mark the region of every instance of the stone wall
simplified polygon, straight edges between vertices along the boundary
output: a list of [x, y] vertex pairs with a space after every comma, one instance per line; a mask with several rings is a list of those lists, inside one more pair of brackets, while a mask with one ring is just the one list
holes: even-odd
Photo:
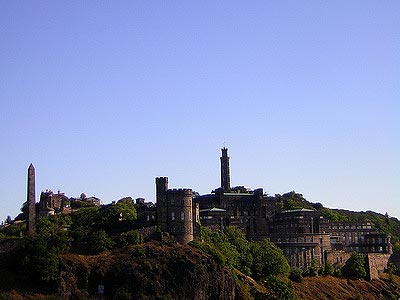
[[387, 268], [388, 262], [391, 255], [390, 254], [372, 253], [368, 253], [367, 255], [369, 271], [369, 278], [370, 280], [374, 279], [378, 279], [380, 274], [382, 274]]
[[332, 250], [326, 252], [326, 262], [328, 262], [334, 266], [336, 268], [334, 269], [343, 267], [350, 258], [351, 257], [351, 253], [343, 251], [344, 250]]
[[[390, 254], [376, 253], [367, 253], [367, 267], [368, 279], [370, 280], [374, 279], [378, 279], [379, 277], [387, 268], [388, 263], [391, 256]], [[338, 267], [343, 267], [350, 258], [352, 253], [343, 251], [326, 251], [326, 261], [330, 263], [337, 268]]]
[[152, 226], [150, 227], [146, 227], [138, 229], [141, 239], [143, 242], [147, 242], [152, 240], [156, 240], [161, 241], [162, 238], [161, 233], [159, 230], [158, 226]]

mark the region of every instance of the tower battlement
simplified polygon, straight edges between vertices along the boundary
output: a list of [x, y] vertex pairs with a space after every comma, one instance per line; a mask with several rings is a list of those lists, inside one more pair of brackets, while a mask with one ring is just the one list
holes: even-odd
[[193, 194], [192, 189], [180, 188], [176, 188], [172, 189], [168, 189], [168, 191], [167, 192], [172, 194], [186, 196], [192, 196]]

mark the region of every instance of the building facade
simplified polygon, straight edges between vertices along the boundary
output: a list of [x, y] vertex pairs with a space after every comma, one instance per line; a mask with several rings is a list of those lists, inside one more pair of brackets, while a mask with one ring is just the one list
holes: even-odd
[[327, 260], [327, 254], [336, 251], [343, 253], [350, 253], [354, 251], [366, 253], [390, 254], [392, 250], [389, 236], [379, 233], [371, 223], [348, 223], [332, 222], [324, 217], [319, 211], [308, 209], [283, 210], [283, 205], [277, 197], [271, 197], [265, 194], [261, 188], [253, 191], [240, 186], [236, 187], [230, 187], [230, 175], [228, 150], [223, 147], [221, 158], [221, 187], [217, 188], [211, 194], [196, 196], [193, 201], [199, 205], [199, 215], [201, 224], [213, 229], [223, 230], [228, 226], [235, 226], [243, 230], [247, 238], [255, 240], [268, 238], [281, 248], [289, 263], [292, 267], [309, 268], [313, 260], [322, 266]]
[[193, 205], [193, 193], [191, 189], [168, 189], [168, 177], [156, 177], [156, 201], [157, 223], [162, 231], [167, 232], [174, 236], [178, 242], [187, 243], [193, 240], [195, 230], [199, 216], [198, 215], [199, 212], [197, 204]]

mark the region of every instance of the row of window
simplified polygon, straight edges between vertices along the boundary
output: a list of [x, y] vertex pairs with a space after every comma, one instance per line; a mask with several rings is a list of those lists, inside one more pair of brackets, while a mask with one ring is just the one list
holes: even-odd
[[372, 226], [367, 224], [362, 224], [364, 225], [333, 225], [332, 224], [331, 229], [372, 229]]
[[[190, 212], [186, 215], [186, 219], [185, 217], [185, 213], [183, 212], [181, 212], [180, 215], [180, 220], [182, 221], [186, 220], [191, 221], [192, 219], [191, 213]], [[171, 212], [171, 220], [173, 221], [177, 220], [176, 215], [175, 217], [175, 212]]]
[[150, 215], [152, 216], [148, 215], [146, 217], [146, 221], [150, 221], [150, 220], [154, 221], [155, 219], [155, 215]]
[[[308, 242], [313, 243], [314, 241], [312, 236], [308, 237], [304, 237], [290, 238], [279, 238], [277, 239], [277, 243], [282, 243], [280, 242], [287, 243], [306, 243]], [[319, 242], [322, 243], [322, 240]]]
[[387, 248], [382, 246], [377, 246], [379, 247], [351, 247], [350, 246], [349, 251], [364, 252], [380, 252], [380, 253], [384, 252], [388, 252]]

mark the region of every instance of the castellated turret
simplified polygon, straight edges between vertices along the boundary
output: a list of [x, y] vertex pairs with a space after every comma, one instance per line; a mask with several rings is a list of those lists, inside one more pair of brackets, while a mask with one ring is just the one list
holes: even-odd
[[157, 219], [162, 231], [168, 232], [176, 238], [178, 242], [187, 243], [193, 240], [193, 220], [194, 222], [193, 213], [193, 193], [191, 189], [168, 189], [168, 177], [158, 177], [156, 180], [156, 190], [157, 212]]

